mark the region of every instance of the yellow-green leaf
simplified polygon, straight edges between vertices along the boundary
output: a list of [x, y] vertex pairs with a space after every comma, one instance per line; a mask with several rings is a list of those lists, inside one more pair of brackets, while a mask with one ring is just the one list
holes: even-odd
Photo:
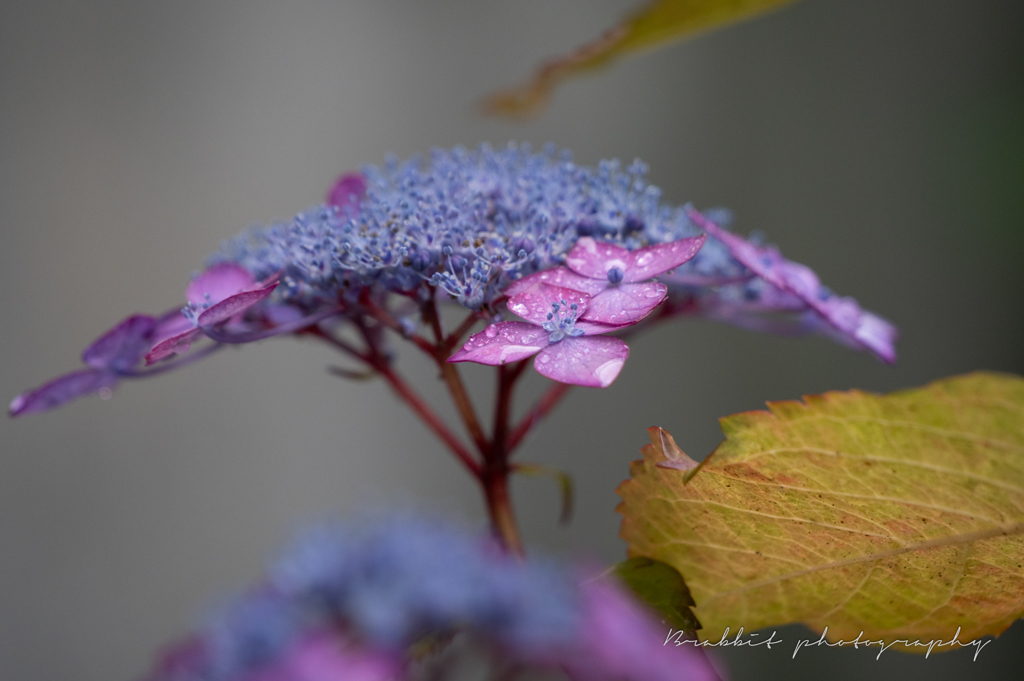
[[941, 380], [921, 388], [881, 396], [858, 391], [832, 392], [795, 401], [769, 403], [769, 410], [740, 413], [720, 420], [726, 439], [686, 485], [685, 473], [656, 465], [664, 459], [660, 429], [651, 429], [651, 442], [620, 488], [623, 535], [631, 554], [661, 560], [680, 570], [696, 602], [702, 638], [718, 641], [726, 627], [753, 629], [800, 621], [834, 640], [854, 640], [860, 632], [872, 640], [948, 640], [960, 629], [960, 642], [1003, 631], [1024, 612], [1024, 378], [1008, 375], [976, 373]]
[[789, 4], [796, 0], [654, 0], [593, 41], [568, 54], [557, 57], [542, 64], [527, 83], [514, 88], [496, 93], [485, 100], [484, 107], [489, 113], [517, 117], [527, 117], [540, 111], [546, 104], [554, 87], [563, 79], [603, 65], [616, 58], [631, 53], [656, 48], [691, 35]]

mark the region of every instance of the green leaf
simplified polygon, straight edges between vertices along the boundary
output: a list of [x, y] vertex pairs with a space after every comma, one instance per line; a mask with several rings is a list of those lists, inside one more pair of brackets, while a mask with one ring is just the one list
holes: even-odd
[[720, 420], [726, 439], [687, 484], [685, 473], [657, 465], [664, 460], [660, 435], [651, 428], [652, 444], [643, 448], [643, 460], [631, 464], [631, 479], [620, 485], [622, 532], [632, 554], [664, 561], [682, 572], [695, 600], [704, 638], [718, 641], [726, 627], [750, 630], [799, 621], [835, 640], [854, 640], [860, 632], [875, 641], [951, 639], [960, 627], [960, 642], [1004, 631], [1024, 610], [1024, 378], [1008, 375], [976, 373], [941, 380], [921, 388], [880, 396], [857, 391], [832, 392], [795, 401], [769, 403], [769, 410], [737, 414]]
[[696, 639], [696, 630], [701, 628], [701, 624], [691, 610], [695, 603], [683, 578], [675, 568], [665, 563], [643, 557], [633, 557], [616, 565], [613, 570], [617, 577], [627, 585], [638, 599], [660, 614], [666, 624], [677, 630], [683, 630], [686, 636]]
[[568, 54], [557, 57], [542, 64], [527, 83], [514, 88], [496, 93], [485, 100], [484, 107], [488, 113], [514, 117], [527, 117], [537, 113], [544, 108], [554, 87], [563, 79], [604, 65], [616, 58], [636, 52], [656, 48], [718, 26], [740, 20], [789, 4], [796, 0], [654, 0], [593, 41]]

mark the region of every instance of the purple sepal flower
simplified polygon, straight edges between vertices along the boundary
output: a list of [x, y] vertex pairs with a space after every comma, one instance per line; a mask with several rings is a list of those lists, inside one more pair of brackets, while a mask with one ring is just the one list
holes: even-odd
[[584, 292], [542, 283], [534, 283], [508, 300], [507, 307], [528, 322], [499, 322], [472, 336], [460, 350], [448, 358], [448, 362], [470, 361], [490, 365], [498, 365], [521, 360], [537, 353], [534, 368], [544, 376], [560, 382], [591, 387], [606, 387], [614, 381], [628, 356], [628, 346], [620, 339], [594, 336], [617, 328], [598, 322], [588, 322], [581, 319], [592, 297]]
[[131, 372], [149, 346], [159, 321], [148, 315], [132, 315], [119, 323], [91, 344], [82, 354], [82, 361], [90, 368], [72, 372], [61, 376], [36, 389], [18, 395], [9, 405], [9, 415], [16, 416], [49, 410], [79, 397], [95, 393], [108, 398], [120, 377]]
[[273, 665], [246, 675], [242, 681], [393, 681], [401, 678], [404, 666], [400, 658], [392, 653], [360, 648], [338, 636], [326, 632], [310, 636], [294, 645]]
[[9, 404], [9, 416], [17, 416], [49, 410], [79, 397], [98, 392], [103, 396], [109, 396], [109, 392], [117, 383], [117, 375], [96, 369], [85, 369], [63, 375], [36, 389], [20, 394]]
[[536, 273], [513, 283], [506, 291], [507, 296], [514, 296], [539, 283], [561, 286], [585, 292], [592, 296], [581, 320], [619, 327], [635, 324], [652, 312], [667, 296], [667, 286], [649, 280], [690, 260], [704, 244], [706, 237], [702, 235], [649, 246], [632, 251], [613, 243], [596, 241], [590, 237], [580, 237], [566, 257], [566, 266]]
[[337, 178], [326, 195], [325, 203], [336, 207], [343, 212], [350, 207], [357, 206], [366, 194], [367, 184], [361, 173], [344, 173]]
[[404, 662], [393, 653], [359, 646], [336, 632], [326, 630], [308, 634], [294, 640], [263, 664], [257, 663], [246, 669], [216, 669], [211, 646], [199, 636], [193, 637], [166, 652], [148, 677], [146, 681], [216, 681], [332, 681], [339, 678], [348, 681], [392, 681], [402, 678]]
[[128, 371], [135, 366], [147, 348], [147, 342], [151, 339], [159, 321], [149, 315], [132, 315], [124, 320], [104, 334], [83, 351], [81, 359], [87, 365], [96, 369]]
[[647, 681], [715, 681], [719, 678], [705, 657], [692, 646], [665, 645], [665, 627], [658, 624], [654, 617], [629, 597], [617, 586], [605, 580], [595, 580], [582, 585], [584, 617], [581, 635], [583, 652], [565, 659], [563, 663], [570, 676], [581, 681], [611, 681], [619, 679], [643, 679]]
[[277, 286], [279, 278], [273, 276], [258, 283], [249, 271], [235, 263], [221, 262], [213, 265], [192, 280], [186, 290], [187, 305], [180, 316], [170, 320], [146, 356], [148, 365], [174, 354], [188, 351], [193, 341], [204, 332], [202, 327], [210, 327], [237, 318], [248, 309], [269, 296]]
[[862, 310], [853, 298], [834, 295], [821, 284], [816, 274], [808, 267], [785, 259], [776, 248], [769, 247], [761, 248], [738, 236], [724, 230], [697, 211], [691, 209], [688, 214], [689, 218], [714, 238], [724, 243], [731, 255], [755, 275], [776, 290], [775, 295], [766, 297], [765, 301], [771, 309], [797, 311], [810, 308], [826, 325], [821, 328], [826, 334], [853, 348], [870, 351], [885, 362], [892, 364], [896, 361], [895, 343], [898, 338], [898, 331], [895, 326], [877, 315]]

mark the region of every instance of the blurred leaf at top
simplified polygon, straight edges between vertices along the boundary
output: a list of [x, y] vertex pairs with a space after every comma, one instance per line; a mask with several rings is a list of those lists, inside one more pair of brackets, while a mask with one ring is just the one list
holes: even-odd
[[700, 32], [757, 15], [791, 3], [796, 0], [654, 0], [632, 14], [598, 38], [567, 54], [551, 59], [540, 66], [529, 81], [519, 86], [493, 94], [484, 101], [485, 111], [490, 114], [524, 118], [537, 114], [544, 108], [554, 87], [564, 79], [604, 65], [621, 56], [662, 46]]

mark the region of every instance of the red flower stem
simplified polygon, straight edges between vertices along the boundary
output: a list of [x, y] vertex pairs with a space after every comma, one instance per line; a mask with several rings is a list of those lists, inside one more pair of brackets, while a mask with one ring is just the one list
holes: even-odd
[[482, 468], [480, 464], [452, 432], [443, 421], [389, 364], [377, 349], [373, 347], [366, 353], [360, 352], [342, 340], [316, 327], [315, 331], [307, 332], [322, 339], [346, 353], [360, 360], [386, 379], [394, 391], [414, 412], [434, 434], [440, 438], [467, 469], [477, 480], [481, 480]]
[[[370, 300], [368, 296], [363, 296], [362, 302], [375, 320], [408, 338], [434, 359], [440, 370], [461, 418], [484, 459], [482, 466], [477, 462], [428, 407], [384, 362], [374, 362], [372, 354], [367, 359], [391, 384], [399, 396], [407, 402], [420, 417], [448, 446], [481, 483], [493, 531], [509, 552], [520, 557], [524, 555], [522, 543], [515, 521], [508, 488], [509, 467], [503, 448], [495, 448], [494, 443], [488, 441], [480, 425], [456, 367], [446, 361], [450, 351], [443, 333], [433, 296], [423, 306], [422, 311], [425, 321], [430, 324], [437, 340], [435, 345], [418, 335], [408, 336], [393, 317]], [[360, 325], [372, 353], [376, 351], [365, 326]], [[472, 326], [464, 321], [460, 328]]]
[[371, 317], [394, 331], [403, 337], [413, 342], [416, 346], [429, 355], [433, 357], [437, 355], [437, 346], [429, 342], [428, 340], [417, 334], [407, 334], [397, 320], [389, 313], [375, 304], [367, 295], [363, 295], [360, 302], [365, 306]]
[[506, 455], [511, 452], [508, 443], [509, 422], [513, 390], [517, 380], [522, 374], [527, 364], [525, 360], [511, 365], [501, 365], [497, 366], [498, 374], [498, 380], [497, 395], [495, 403], [494, 426], [492, 439], [496, 449], [500, 447], [501, 452]]
[[514, 451], [531, 429], [554, 408], [572, 387], [570, 384], [556, 382], [545, 392], [531, 410], [518, 424], [507, 439], [506, 446], [508, 452]]
[[508, 479], [510, 472], [506, 457], [489, 457], [485, 464], [481, 480], [483, 485], [489, 515], [493, 530], [510, 553], [521, 558], [526, 556], [513, 513], [508, 486]]
[[433, 295], [429, 299], [423, 306], [423, 315], [426, 321], [431, 325], [436, 341], [431, 353], [441, 372], [456, 407], [470, 436], [477, 448], [485, 457], [491, 446], [484, 433], [456, 366], [447, 362], [448, 352], [446, 346], [445, 338]]
[[398, 396], [406, 402], [421, 419], [450, 449], [476, 479], [482, 480], [482, 469], [479, 463], [418, 394], [395, 372], [386, 364], [374, 367], [389, 383]]

